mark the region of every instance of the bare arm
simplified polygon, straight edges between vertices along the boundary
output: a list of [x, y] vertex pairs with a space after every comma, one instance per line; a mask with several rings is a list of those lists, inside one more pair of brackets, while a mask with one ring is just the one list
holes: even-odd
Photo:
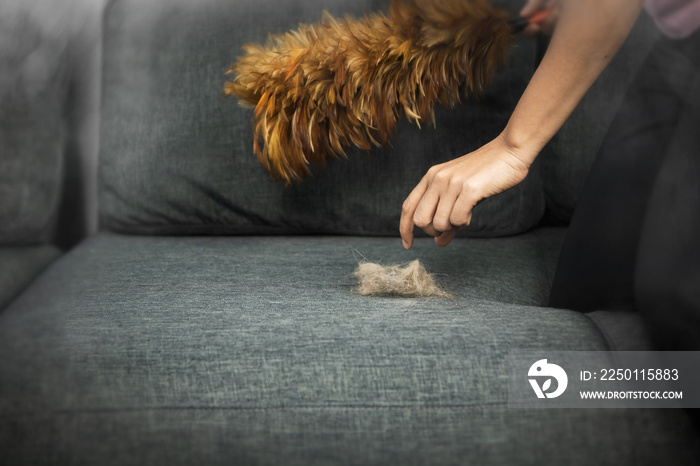
[[[562, 0], [558, 13], [558, 23], [545, 57], [530, 82], [503, 132], [495, 139], [478, 150], [440, 165], [432, 167], [404, 202], [401, 218], [400, 231], [405, 249], [412, 247], [414, 224], [436, 238], [437, 245], [445, 246], [453, 239], [458, 229], [470, 223], [473, 207], [481, 200], [515, 186], [525, 178], [531, 165], [543, 147], [561, 127], [593, 83], [608, 64], [628, 35], [640, 12], [644, 0]], [[523, 15], [528, 15], [552, 2], [543, 0], [530, 0], [523, 10]]]
[[[563, 125], [588, 90], [616, 53], [628, 35], [642, 8], [643, 0], [569, 0], [563, 2], [557, 26], [546, 54], [516, 108], [503, 134], [506, 142], [522, 155], [529, 166], [543, 147]], [[524, 11], [529, 14], [528, 6], [540, 2], [530, 1]]]

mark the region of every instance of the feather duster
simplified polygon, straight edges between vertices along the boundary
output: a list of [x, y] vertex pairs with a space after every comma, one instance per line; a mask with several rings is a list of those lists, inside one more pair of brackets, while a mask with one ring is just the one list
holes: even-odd
[[326, 12], [318, 25], [300, 25], [299, 29], [280, 35], [272, 35], [266, 45], [251, 44], [244, 47], [245, 55], [227, 72], [236, 76], [225, 84], [224, 94], [238, 96], [240, 103], [254, 107], [254, 152], [267, 170], [276, 178], [288, 184], [309, 175], [309, 163], [323, 164], [327, 158], [345, 156], [345, 148], [352, 145], [365, 150], [387, 143], [402, 114], [416, 124], [433, 119], [433, 106], [437, 102], [449, 107], [459, 102], [462, 94], [479, 93], [489, 83], [497, 67], [506, 60], [511, 41], [508, 13], [493, 7], [485, 0], [393, 0], [386, 14], [374, 13], [359, 19], [348, 17], [339, 20]]

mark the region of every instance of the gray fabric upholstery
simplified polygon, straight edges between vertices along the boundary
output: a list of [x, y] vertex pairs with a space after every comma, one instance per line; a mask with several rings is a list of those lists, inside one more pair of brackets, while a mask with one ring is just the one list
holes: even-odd
[[[299, 237], [289, 238], [149, 238], [102, 235], [92, 238], [59, 260], [0, 316], [0, 455], [12, 464], [52, 463], [149, 464], [323, 464], [329, 461], [351, 464], [589, 464], [591, 447], [607, 453], [597, 464], [656, 464], [670, 458], [697, 460], [697, 443], [681, 410], [508, 410], [507, 405], [507, 353], [512, 350], [605, 350], [604, 336], [587, 316], [574, 312], [463, 298], [453, 300], [362, 297], [352, 292], [353, 250], [390, 251], [395, 239]], [[525, 246], [511, 246], [501, 259], [489, 262], [478, 252], [483, 240], [459, 240], [455, 250], [467, 254], [468, 268], [481, 268], [499, 281], [498, 268], [532, 252]], [[438, 271], [451, 260], [422, 239], [416, 251]], [[500, 239], [507, 251], [509, 239]]]
[[[429, 166], [475, 148], [501, 130], [531, 73], [537, 52], [533, 43], [521, 40], [486, 96], [453, 110], [437, 109], [437, 129], [402, 125], [391, 146], [368, 154], [351, 150], [348, 161], [334, 161], [305, 183], [286, 189], [270, 181], [252, 155], [251, 111], [221, 97], [225, 71], [245, 43], [319, 19], [321, 7], [338, 14], [385, 9], [385, 0], [237, 0], [113, 0], [106, 15], [100, 194], [103, 227], [125, 233], [181, 235], [148, 237], [104, 233], [91, 238], [38, 273], [60, 253], [51, 247], [0, 249], [0, 464], [302, 464], [520, 464], [615, 465], [700, 464], [700, 440], [682, 410], [517, 410], [507, 408], [507, 354], [519, 350], [629, 350], [646, 348], [645, 330], [637, 315], [598, 312], [588, 315], [545, 307], [565, 230], [540, 229], [508, 238], [457, 239], [444, 250], [421, 238], [410, 252], [403, 251], [397, 238], [342, 236], [293, 236], [181, 237], [188, 234], [330, 233], [396, 236], [400, 204]], [[61, 153], [65, 140], [59, 117], [66, 90], [65, 39], [49, 26], [70, 8], [47, 9], [57, 17], [9, 16], [7, 5], [36, 5], [40, 0], [4, 0], [0, 10], [0, 220], [0, 243], [43, 241], [55, 215], [62, 169], [77, 174]], [[540, 221], [546, 202], [552, 217], [566, 222], [613, 109], [650, 39], [643, 23], [613, 65], [521, 186], [477, 206], [471, 236], [503, 236], [528, 231]], [[352, 271], [362, 258], [385, 263], [404, 262], [419, 257], [456, 299], [368, 298], [354, 293]], [[501, 1], [517, 12], [522, 0]]]
[[187, 466], [195, 464], [210, 465], [302, 466], [329, 465], [383, 466], [392, 465], [450, 465], [517, 466], [521, 465], [566, 466], [692, 466], [698, 464], [697, 439], [679, 410], [595, 410], [591, 409], [529, 410], [510, 410], [501, 404], [471, 404], [443, 407], [427, 402], [419, 406], [352, 406], [239, 408], [163, 408], [84, 410], [66, 410], [21, 417], [14, 425], [17, 430], [7, 429], [8, 423], [0, 418], [0, 441], [13, 446], [6, 454], [7, 463], [17, 466], [44, 464]]
[[646, 14], [642, 15], [621, 49], [595, 83], [562, 128], [540, 155], [543, 184], [546, 198], [547, 214], [552, 220], [565, 223], [569, 222], [587, 175], [599, 148], [630, 84], [637, 71], [660, 35], [653, 22]]
[[595, 311], [586, 314], [598, 327], [605, 337], [610, 351], [650, 351], [654, 350], [648, 332], [647, 324], [639, 313], [635, 312], [619, 311]]
[[39, 246], [17, 246], [13, 247], [7, 246], [0, 247], [0, 311], [17, 295], [49, 264], [58, 257], [61, 253], [58, 249], [50, 245], [41, 245]]
[[[452, 110], [438, 108], [435, 129], [426, 124], [422, 131], [404, 121], [389, 147], [365, 153], [351, 149], [348, 160], [333, 161], [308, 180], [286, 189], [266, 175], [252, 152], [252, 110], [239, 107], [236, 100], [222, 97], [226, 69], [243, 53], [241, 47], [248, 42], [265, 41], [268, 33], [281, 33], [297, 27], [299, 22], [317, 22], [323, 8], [339, 16], [387, 9], [387, 1], [285, 1], [283, 9], [276, 0], [225, 1], [117, 0], [108, 7], [105, 26], [104, 77], [100, 173], [100, 198], [102, 226], [113, 231], [144, 234], [210, 234], [309, 233], [379, 235], [397, 235], [401, 204], [430, 166], [467, 153], [500, 133], [535, 66], [535, 45], [521, 38], [487, 94]], [[527, 231], [538, 223], [545, 208], [539, 171], [535, 169], [522, 185], [478, 205], [473, 224], [464, 234], [475, 236], [501, 236]], [[506, 5], [515, 12], [521, 6], [519, 1], [509, 0]]]
[[46, 241], [51, 233], [51, 226], [55, 220], [61, 186], [64, 136], [64, 102], [67, 96], [69, 79], [68, 54], [67, 47], [70, 37], [66, 30], [68, 10], [54, 8], [49, 16], [46, 9], [38, 8], [39, 1], [6, 0], [0, 3], [0, 244], [28, 244]]

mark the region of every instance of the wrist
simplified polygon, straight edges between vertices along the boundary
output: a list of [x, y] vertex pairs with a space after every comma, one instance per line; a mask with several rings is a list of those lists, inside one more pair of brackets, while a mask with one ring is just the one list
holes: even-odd
[[500, 133], [497, 139], [502, 146], [504, 150], [520, 160], [524, 164], [529, 168], [533, 163], [544, 145], [545, 144], [539, 144], [524, 135], [519, 135], [506, 127], [502, 133]]

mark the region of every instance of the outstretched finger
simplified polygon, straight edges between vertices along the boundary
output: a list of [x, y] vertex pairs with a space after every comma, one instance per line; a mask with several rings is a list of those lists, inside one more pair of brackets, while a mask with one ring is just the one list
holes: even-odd
[[413, 243], [414, 237], [413, 233], [414, 227], [414, 217], [416, 209], [425, 192], [427, 189], [427, 183], [424, 178], [414, 189], [405, 200], [402, 209], [399, 230], [402, 240], [404, 249], [410, 249]]

